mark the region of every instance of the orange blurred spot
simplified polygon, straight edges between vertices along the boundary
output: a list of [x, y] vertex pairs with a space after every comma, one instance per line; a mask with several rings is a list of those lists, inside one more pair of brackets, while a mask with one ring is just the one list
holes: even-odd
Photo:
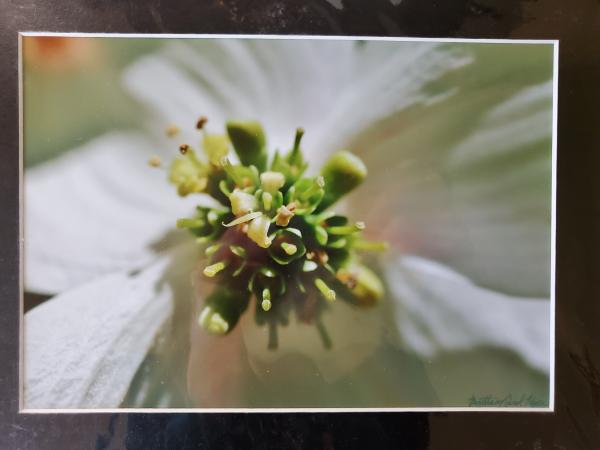
[[27, 36], [23, 38], [23, 53], [24, 63], [33, 69], [49, 72], [63, 72], [72, 71], [97, 66], [102, 62], [104, 54], [101, 47], [97, 39], [91, 38], [48, 36]]

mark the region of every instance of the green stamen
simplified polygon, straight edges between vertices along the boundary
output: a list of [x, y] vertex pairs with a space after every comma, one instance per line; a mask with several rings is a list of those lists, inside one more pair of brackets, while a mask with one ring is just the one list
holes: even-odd
[[314, 179], [314, 182], [312, 186], [301, 194], [300, 196], [300, 200], [305, 201], [306, 201], [312, 196], [318, 193], [325, 186], [325, 182], [323, 176], [319, 176]]
[[230, 245], [229, 248], [232, 253], [241, 258], [246, 258], [247, 254], [246, 250], [242, 246], [234, 245]]
[[265, 312], [270, 310], [272, 305], [271, 302], [271, 294], [269, 289], [264, 289], [262, 293], [262, 299], [261, 306], [262, 308]]
[[206, 256], [211, 256], [216, 252], [222, 247], [222, 244], [221, 243], [217, 243], [206, 248], [205, 253]]
[[266, 211], [269, 211], [271, 208], [273, 199], [272, 195], [268, 192], [263, 192], [262, 196], [263, 206]]
[[198, 319], [199, 324], [206, 330], [210, 333], [220, 335], [226, 334], [229, 330], [229, 325], [225, 319], [217, 312], [212, 311], [210, 307], [205, 307], [201, 313]]
[[300, 147], [300, 143], [305, 131], [303, 128], [297, 128], [293, 148], [289, 156], [289, 162], [294, 165], [300, 164], [302, 163], [301, 158]]
[[248, 178], [243, 176], [243, 174], [238, 170], [235, 169], [240, 167], [238, 166], [233, 166], [227, 157], [223, 157], [220, 161], [220, 165], [234, 182], [238, 187], [244, 187], [247, 182]]
[[355, 240], [352, 246], [356, 249], [372, 251], [387, 251], [389, 248], [389, 244], [384, 241], [377, 241]]
[[281, 245], [282, 248], [286, 254], [291, 256], [295, 254], [297, 251], [298, 250], [296, 245], [291, 244], [284, 242]]
[[201, 227], [205, 225], [205, 221], [199, 218], [181, 218], [177, 220], [176, 224], [177, 228], [197, 228]]
[[326, 228], [328, 234], [341, 235], [346, 235], [362, 231], [366, 228], [364, 222], [357, 222], [353, 225], [341, 226], [334, 226]]
[[334, 290], [330, 289], [327, 285], [322, 279], [318, 278], [316, 278], [314, 283], [318, 290], [319, 290], [326, 300], [330, 301], [330, 302], [335, 300], [336, 298], [336, 294]]
[[326, 230], [323, 227], [319, 226], [315, 226], [314, 230], [315, 232], [315, 236], [320, 245], [326, 245], [328, 241], [328, 234]]
[[221, 271], [225, 269], [228, 265], [228, 262], [222, 261], [221, 261], [214, 264], [207, 266], [203, 271], [204, 275], [211, 278], [215, 276]]
[[233, 272], [232, 277], [238, 277], [246, 267], [247, 263], [246, 260], [243, 260], [239, 267]]

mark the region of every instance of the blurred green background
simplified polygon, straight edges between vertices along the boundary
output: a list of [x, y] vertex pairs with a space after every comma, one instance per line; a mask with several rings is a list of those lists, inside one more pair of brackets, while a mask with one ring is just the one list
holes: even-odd
[[119, 78], [121, 69], [143, 54], [155, 49], [163, 43], [161, 39], [44, 37], [26, 36], [23, 40], [23, 78], [24, 162], [28, 168], [51, 158], [64, 151], [79, 146], [91, 138], [108, 130], [125, 129], [137, 125], [139, 106], [123, 91]]

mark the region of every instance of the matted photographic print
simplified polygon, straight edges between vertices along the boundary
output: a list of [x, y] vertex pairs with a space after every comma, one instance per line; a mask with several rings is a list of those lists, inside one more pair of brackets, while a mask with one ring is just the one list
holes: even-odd
[[482, 41], [419, 39], [203, 36], [47, 35], [21, 34], [23, 189], [23, 310], [21, 356], [22, 410], [26, 412], [77, 410], [148, 409], [152, 411], [441, 410], [553, 410], [554, 379], [554, 198], [557, 42], [551, 41]]

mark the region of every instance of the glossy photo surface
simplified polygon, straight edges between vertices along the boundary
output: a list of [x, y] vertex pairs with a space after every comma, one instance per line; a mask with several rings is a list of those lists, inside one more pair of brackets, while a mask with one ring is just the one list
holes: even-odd
[[554, 408], [554, 292], [556, 43], [549, 41], [492, 41], [346, 38], [130, 37], [28, 35], [22, 36], [23, 153], [23, 262], [22, 405], [26, 411], [143, 409], [224, 411], [257, 410], [414, 410], [497, 409], [547, 411]]

